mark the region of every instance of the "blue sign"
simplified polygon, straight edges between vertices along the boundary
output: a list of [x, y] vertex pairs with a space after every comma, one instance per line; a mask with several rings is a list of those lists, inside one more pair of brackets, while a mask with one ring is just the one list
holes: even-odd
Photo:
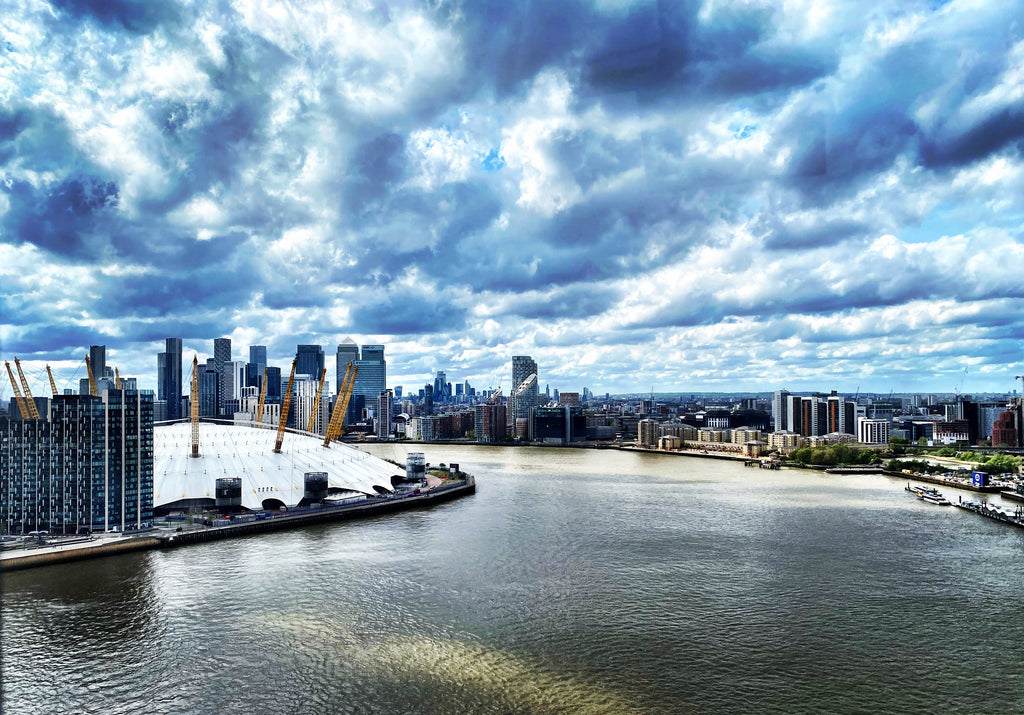
[[973, 486], [978, 487], [985, 487], [989, 485], [989, 475], [985, 473], [977, 471], [973, 471], [972, 474], [972, 482]]

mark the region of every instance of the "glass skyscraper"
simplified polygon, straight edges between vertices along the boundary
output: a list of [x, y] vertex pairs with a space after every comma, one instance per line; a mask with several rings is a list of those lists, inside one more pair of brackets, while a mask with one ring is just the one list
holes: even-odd
[[158, 355], [158, 368], [162, 373], [158, 378], [158, 383], [161, 387], [162, 392], [158, 394], [158, 398], [166, 401], [166, 419], [171, 420], [179, 419], [183, 417], [181, 406], [182, 388], [182, 338], [167, 338], [165, 342], [165, 352]]

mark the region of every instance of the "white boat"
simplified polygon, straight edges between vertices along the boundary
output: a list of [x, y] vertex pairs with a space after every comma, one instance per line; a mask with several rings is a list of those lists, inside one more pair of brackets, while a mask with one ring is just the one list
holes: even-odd
[[918, 495], [921, 500], [934, 504], [941, 505], [949, 505], [952, 503], [944, 498], [942, 494], [934, 490], [929, 492], [925, 492]]

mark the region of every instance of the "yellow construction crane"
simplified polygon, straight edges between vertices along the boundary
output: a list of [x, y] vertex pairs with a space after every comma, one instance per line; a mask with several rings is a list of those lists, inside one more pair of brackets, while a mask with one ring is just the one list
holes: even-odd
[[317, 392], [315, 398], [313, 406], [307, 425], [307, 432], [312, 432], [318, 412], [326, 374], [326, 368], [322, 368], [322, 371]]
[[52, 371], [49, 365], [47, 363], [46, 369], [50, 384], [52, 393], [54, 397], [58, 396], [58, 392], [53, 376]]
[[119, 375], [119, 371], [117, 367], [115, 367], [115, 389], [122, 390], [122, 384], [121, 379]]
[[9, 362], [5, 361], [5, 366], [7, 370], [14, 392], [19, 411], [23, 420], [27, 420], [30, 419], [30, 414], [24, 398], [12, 372]]
[[98, 393], [89, 355], [86, 353], [85, 358], [90, 388], [90, 394], [93, 396], [98, 396]]
[[328, 427], [323, 446], [329, 447], [330, 442], [336, 440], [342, 433], [345, 417], [352, 392], [356, 375], [359, 366], [349, 362], [345, 377], [341, 386], [332, 416]]
[[19, 357], [14, 358], [17, 371], [19, 375], [24, 394], [24, 397], [31, 419], [38, 420], [40, 416], [34, 401], [34, 398], [29, 388], [28, 382], [21, 367]]
[[267, 371], [265, 368], [263, 375], [260, 394], [257, 408], [256, 419], [257, 425], [262, 425], [262, 421], [267, 387]]
[[191, 386], [190, 414], [191, 428], [191, 456], [195, 458], [199, 457], [199, 399], [198, 376], [198, 361], [197, 356], [194, 356]]
[[284, 397], [274, 450], [275, 453], [281, 453], [281, 449], [286, 426], [287, 418], [290, 406], [291, 396], [294, 383], [294, 377], [297, 360], [293, 359], [289, 378], [286, 393]]

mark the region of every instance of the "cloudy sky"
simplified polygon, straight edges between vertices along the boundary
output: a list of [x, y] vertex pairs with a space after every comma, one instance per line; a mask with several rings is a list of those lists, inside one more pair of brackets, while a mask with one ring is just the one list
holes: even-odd
[[60, 383], [83, 375], [82, 356], [90, 344], [107, 344], [108, 360], [152, 389], [163, 338], [178, 335], [203, 361], [217, 336], [231, 336], [238, 360], [251, 344], [268, 344], [271, 362], [286, 366], [298, 343], [321, 343], [331, 357], [341, 339], [387, 344], [389, 385], [422, 386], [437, 368], [482, 388], [510, 383], [511, 355], [530, 354], [539, 362], [541, 387], [600, 392], [735, 390], [1009, 391], [1024, 368], [1024, 32], [1019, 2], [789, 0], [782, 2], [679, 1], [363, 2], [7, 0], [0, 21], [0, 343], [3, 360], [19, 355], [39, 394], [46, 394], [43, 364], [55, 365]]

